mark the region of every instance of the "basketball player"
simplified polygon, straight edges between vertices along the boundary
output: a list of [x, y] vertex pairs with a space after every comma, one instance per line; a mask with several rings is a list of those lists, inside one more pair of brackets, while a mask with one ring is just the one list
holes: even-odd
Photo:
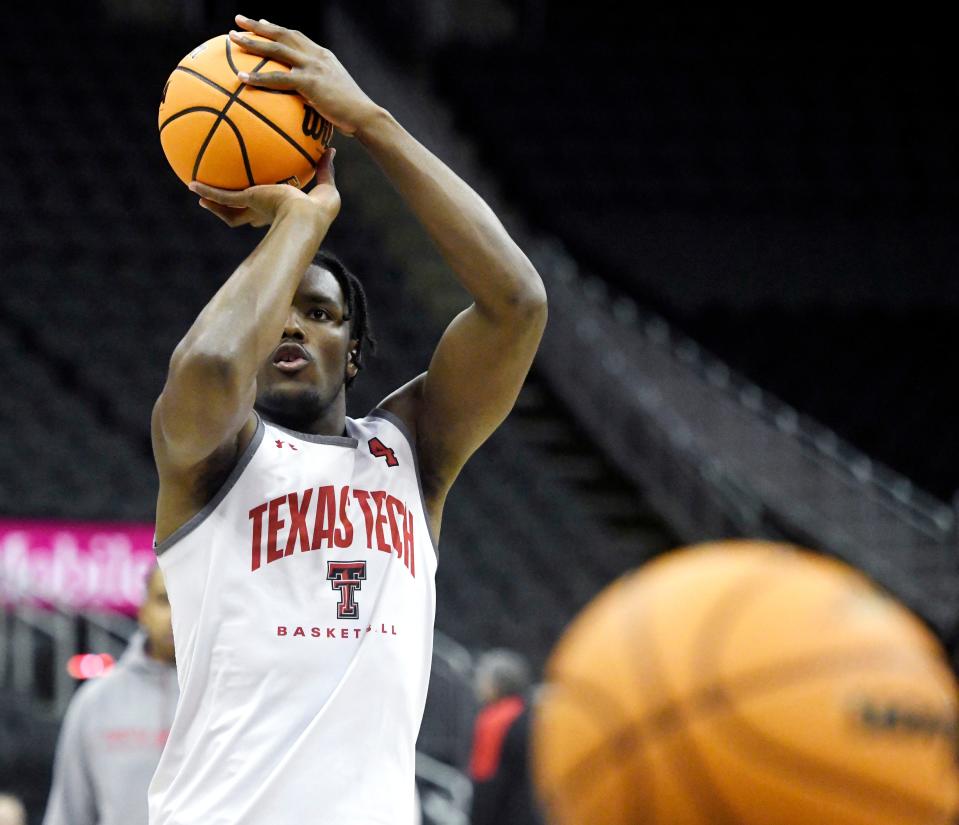
[[544, 286], [533, 267], [480, 197], [364, 94], [334, 56], [298, 32], [238, 17], [240, 27], [269, 39], [257, 44], [233, 32], [234, 45], [293, 66], [290, 74], [241, 75], [243, 82], [279, 91], [296, 90], [343, 134], [358, 138], [415, 213], [475, 302], [450, 323], [425, 372], [388, 395], [365, 419], [345, 416], [345, 390], [362, 366], [366, 306], [356, 282], [335, 259], [315, 255], [340, 207], [328, 151], [317, 168], [317, 183], [309, 194], [287, 185], [266, 185], [232, 193], [191, 183], [203, 206], [230, 224], [271, 228], [206, 306], [172, 355], [167, 381], [153, 411], [152, 432], [160, 483], [157, 511], [157, 550], [172, 604], [181, 696], [171, 733], [150, 789], [150, 825], [411, 825], [414, 821], [414, 745], [424, 705], [431, 653], [436, 547], [446, 495], [465, 462], [507, 416], [527, 374], [547, 319]]

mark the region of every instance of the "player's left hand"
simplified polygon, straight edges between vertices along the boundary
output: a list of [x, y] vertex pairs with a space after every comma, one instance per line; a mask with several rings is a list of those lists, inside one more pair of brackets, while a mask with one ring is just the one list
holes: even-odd
[[200, 196], [199, 205], [214, 214], [232, 228], [245, 225], [260, 227], [274, 223], [287, 207], [297, 202], [308, 207], [307, 214], [316, 216], [328, 225], [336, 218], [340, 208], [340, 196], [335, 184], [333, 165], [333, 160], [336, 150], [329, 147], [317, 162], [315, 181], [312, 191], [308, 194], [288, 184], [256, 185], [243, 190], [228, 190], [216, 188], [194, 181], [189, 184], [190, 190]]
[[[287, 29], [264, 20], [253, 20], [237, 14], [236, 22], [244, 31], [230, 31], [231, 42], [249, 53], [272, 59], [292, 67], [289, 72], [276, 71], [238, 74], [241, 80], [251, 85], [272, 89], [294, 89], [321, 115], [334, 125], [343, 134], [353, 137], [380, 108], [363, 92], [332, 52], [315, 43], [299, 31]], [[247, 31], [267, 39], [259, 40], [246, 36]]]

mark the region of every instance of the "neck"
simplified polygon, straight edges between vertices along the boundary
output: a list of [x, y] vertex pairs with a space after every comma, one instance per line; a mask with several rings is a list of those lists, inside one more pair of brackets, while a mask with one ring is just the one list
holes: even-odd
[[320, 410], [307, 410], [304, 415], [292, 410], [285, 410], [255, 405], [255, 409], [265, 420], [294, 431], [315, 435], [339, 436], [344, 434], [346, 423], [346, 413], [345, 394], [341, 391], [331, 403]]
[[144, 644], [144, 651], [148, 658], [166, 664], [172, 664], [172, 660], [170, 658], [158, 654], [155, 649], [149, 638], [147, 638]]

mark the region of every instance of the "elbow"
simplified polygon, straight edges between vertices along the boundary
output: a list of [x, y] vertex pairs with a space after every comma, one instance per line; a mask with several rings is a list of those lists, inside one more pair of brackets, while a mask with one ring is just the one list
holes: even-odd
[[515, 311], [524, 322], [531, 323], [538, 322], [545, 326], [548, 310], [548, 301], [545, 286], [539, 274], [531, 266], [530, 276], [524, 279], [523, 287], [515, 292], [511, 302]]
[[547, 294], [542, 280], [532, 265], [527, 262], [525, 268], [519, 271], [513, 270], [503, 275], [504, 284], [490, 294], [482, 297], [476, 297], [475, 304], [479, 311], [494, 323], [515, 326], [545, 325], [547, 314]]

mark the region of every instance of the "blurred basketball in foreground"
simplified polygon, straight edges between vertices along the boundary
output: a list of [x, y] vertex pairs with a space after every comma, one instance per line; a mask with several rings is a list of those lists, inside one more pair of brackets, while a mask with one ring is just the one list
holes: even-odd
[[955, 741], [957, 717], [956, 685], [935, 639], [919, 620], [848, 566], [795, 548], [757, 542], [720, 542], [666, 555], [608, 587], [571, 625], [550, 658], [547, 685], [533, 727], [534, 778], [552, 825], [635, 825], [648, 822], [676, 825], [928, 825], [954, 822], [959, 806]]
[[[296, 92], [260, 89], [241, 83], [236, 75], [240, 71], [290, 71], [288, 66], [242, 51], [224, 35], [213, 38], [196, 48], [179, 63], [164, 87], [158, 117], [162, 149], [175, 172], [185, 184], [195, 180], [220, 188], [241, 189], [256, 184], [287, 182], [302, 188], [313, 177], [315, 164], [332, 137], [333, 127], [315, 111]], [[252, 39], [265, 39], [248, 33]]]

